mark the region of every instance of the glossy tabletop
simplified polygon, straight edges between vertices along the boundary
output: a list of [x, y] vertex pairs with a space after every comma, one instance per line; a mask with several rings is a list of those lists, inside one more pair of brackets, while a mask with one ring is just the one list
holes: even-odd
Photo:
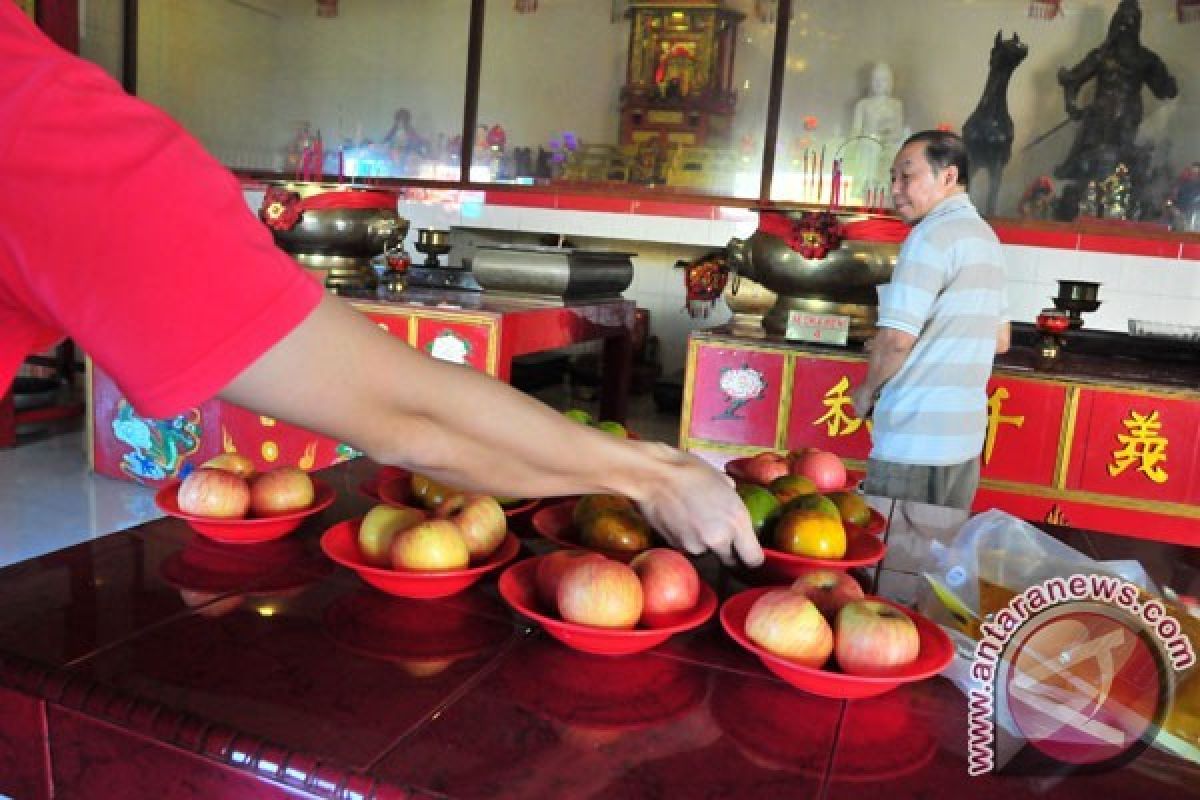
[[[1195, 796], [1200, 787], [1200, 767], [1152, 749], [1115, 771], [1084, 775], [1037, 766], [981, 777], [967, 776], [967, 700], [953, 684], [940, 676], [869, 700], [843, 701], [809, 695], [779, 681], [729, 639], [715, 619], [646, 653], [627, 657], [589, 656], [567, 649], [509, 610], [498, 596], [494, 576], [457, 596], [424, 602], [383, 596], [322, 556], [317, 539], [332, 523], [363, 513], [372, 503], [357, 488], [376, 468], [362, 459], [321, 473], [338, 490], [339, 500], [283, 541], [257, 546], [217, 545], [199, 538], [179, 520], [162, 520], [0, 570], [0, 793], [16, 797], [138, 797], [520, 797], [707, 798], [1096, 796], [1161, 798]], [[889, 553], [882, 566], [859, 574], [881, 594], [911, 601], [920, 589], [920, 561], [930, 540], [952, 536], [966, 517], [960, 512], [875, 499], [872, 504], [889, 519]], [[1169, 546], [1063, 531], [1091, 555], [1143, 558], [1156, 579], [1194, 592], [1196, 569]], [[732, 573], [706, 557], [697, 564], [722, 598], [744, 588], [753, 573]], [[519, 519], [524, 556], [550, 548]]]

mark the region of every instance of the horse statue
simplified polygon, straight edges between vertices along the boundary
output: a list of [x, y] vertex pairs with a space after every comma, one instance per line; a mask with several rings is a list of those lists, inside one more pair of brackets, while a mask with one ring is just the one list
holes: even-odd
[[989, 60], [989, 72], [980, 101], [963, 126], [963, 138], [967, 150], [970, 171], [974, 173], [981, 169], [988, 172], [988, 194], [984, 212], [989, 215], [994, 213], [1000, 186], [1002, 171], [1010, 159], [1014, 137], [1014, 125], [1007, 106], [1007, 90], [1011, 75], [1028, 54], [1028, 49], [1015, 32], [1009, 40], [1002, 39], [1002, 31], [997, 31]]

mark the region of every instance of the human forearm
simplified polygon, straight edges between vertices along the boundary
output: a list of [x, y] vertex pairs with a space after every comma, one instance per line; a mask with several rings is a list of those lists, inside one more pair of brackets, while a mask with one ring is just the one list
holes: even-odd
[[880, 328], [869, 348], [867, 374], [862, 383], [853, 391], [853, 401], [858, 415], [863, 418], [869, 416], [881, 387], [900, 370], [908, 356], [916, 340], [911, 335], [889, 328]]

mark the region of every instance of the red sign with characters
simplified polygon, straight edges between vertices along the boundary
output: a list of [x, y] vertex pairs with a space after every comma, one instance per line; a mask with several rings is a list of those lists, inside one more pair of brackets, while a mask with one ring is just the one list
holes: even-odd
[[1197, 483], [1197, 434], [1200, 427], [1200, 407], [1194, 402], [1130, 393], [1084, 389], [1080, 394], [1079, 413], [1072, 444], [1071, 467], [1068, 476], [1068, 488], [1163, 502], [1195, 502], [1200, 498]]
[[982, 459], [982, 478], [1050, 486], [1054, 483], [1059, 441], [1067, 399], [1067, 386], [1002, 377], [992, 379], [988, 385], [988, 420]]
[[866, 459], [871, 449], [870, 427], [858, 417], [850, 398], [851, 390], [864, 380], [866, 373], [866, 363], [860, 360], [814, 359], [796, 359], [787, 435], [787, 448], [815, 447], [833, 452], [846, 458]]
[[696, 348], [692, 404], [688, 427], [689, 436], [723, 442], [771, 448], [775, 446], [785, 359], [783, 354], [751, 350], [701, 346]]

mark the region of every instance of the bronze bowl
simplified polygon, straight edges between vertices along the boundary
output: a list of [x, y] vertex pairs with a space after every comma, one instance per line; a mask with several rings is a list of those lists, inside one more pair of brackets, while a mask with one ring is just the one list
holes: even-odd
[[[781, 334], [785, 332], [789, 313], [794, 310], [816, 313], [835, 314], [850, 317], [850, 340], [860, 341], [872, 335], [877, 317], [877, 286], [890, 280], [900, 248], [898, 243], [845, 239], [822, 259], [805, 258], [782, 239], [759, 230], [746, 239], [733, 238], [727, 245], [726, 252], [731, 271], [749, 278], [778, 295], [774, 305], [763, 318], [763, 328], [769, 333]], [[872, 215], [849, 211], [835, 212], [841, 224], [869, 219]], [[798, 219], [801, 210], [784, 212], [789, 218]]]
[[[334, 256], [346, 258], [368, 259], [396, 246], [403, 240], [410, 224], [393, 209], [335, 208], [305, 209], [296, 225], [289, 230], [272, 230], [276, 244], [288, 253], [299, 256]], [[299, 193], [302, 198], [329, 191], [359, 191], [354, 188], [341, 185], [329, 185], [305, 183], [283, 184], [286, 189]]]

